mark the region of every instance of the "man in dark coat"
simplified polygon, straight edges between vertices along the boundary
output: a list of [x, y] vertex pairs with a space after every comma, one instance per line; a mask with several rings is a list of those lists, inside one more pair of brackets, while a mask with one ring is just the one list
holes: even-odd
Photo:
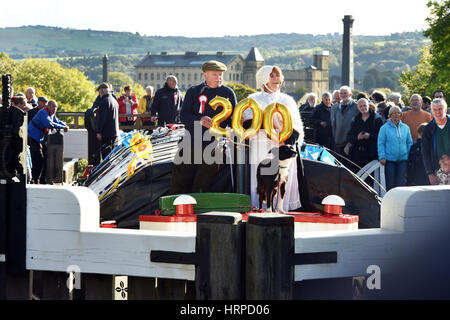
[[[369, 107], [369, 103], [367, 99], [363, 98], [357, 102], [359, 112], [354, 118], [351, 123], [350, 129], [347, 136], [348, 144], [345, 149], [349, 151], [349, 155], [351, 160], [360, 167], [362, 168], [371, 161], [378, 159], [377, 146], [378, 134], [383, 123], [381, 118], [374, 110]], [[361, 169], [352, 165], [353, 166], [348, 167], [356, 173]]]
[[33, 118], [37, 113], [38, 112], [46, 106], [49, 100], [44, 96], [40, 96], [37, 101], [38, 101], [38, 105], [29, 111], [28, 112], [28, 123], [30, 123]]
[[314, 108], [311, 119], [314, 124], [315, 130], [315, 142], [332, 150], [332, 144], [333, 140], [332, 133], [330, 118], [331, 102], [331, 95], [328, 91], [322, 94], [322, 102]]
[[177, 78], [171, 74], [166, 80], [164, 87], [157, 90], [154, 97], [153, 102], [151, 106], [151, 121], [154, 122], [158, 119], [158, 126], [163, 126], [166, 124], [180, 123], [180, 114], [181, 108], [183, 101], [183, 97], [180, 91], [177, 86]]
[[[218, 96], [230, 100], [233, 110], [237, 102], [235, 92], [227, 86], [223, 85], [223, 72], [227, 70], [226, 66], [222, 63], [217, 61], [208, 61], [203, 64], [202, 69], [205, 81], [199, 85], [189, 88], [186, 94], [181, 111], [181, 123], [185, 125], [186, 133], [180, 145], [179, 152], [176, 157], [172, 175], [171, 185], [169, 193], [176, 194], [198, 192], [207, 192], [217, 175], [220, 164], [215, 159], [223, 159], [223, 154], [214, 147], [217, 146], [217, 138], [209, 135], [210, 139], [206, 139], [207, 131], [212, 127], [212, 118], [221, 112], [222, 108], [213, 109], [210, 105], [211, 100]], [[231, 126], [231, 114], [221, 125], [222, 128], [227, 125]], [[210, 154], [212, 159], [205, 159], [203, 150], [207, 153], [206, 148], [210, 148]]]
[[439, 179], [436, 175], [436, 172], [439, 168], [439, 159], [444, 154], [450, 155], [450, 117], [447, 113], [447, 102], [443, 99], [434, 99], [431, 104], [431, 108], [433, 119], [424, 129], [422, 139], [422, 157], [426, 173], [429, 178], [430, 184], [435, 185], [439, 184]]
[[114, 149], [119, 134], [118, 111], [118, 104], [117, 100], [113, 98], [109, 91], [109, 87], [106, 83], [102, 83], [97, 89], [101, 98], [98, 104], [98, 110], [96, 118], [96, 124], [95, 128], [96, 132], [97, 140], [101, 142], [101, 149], [102, 159], [105, 159], [108, 154]]

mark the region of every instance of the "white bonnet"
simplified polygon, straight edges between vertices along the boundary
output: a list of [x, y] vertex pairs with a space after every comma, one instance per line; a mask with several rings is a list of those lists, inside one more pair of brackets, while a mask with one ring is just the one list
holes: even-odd
[[[261, 89], [264, 90], [264, 85], [268, 83], [270, 80], [270, 74], [272, 73], [273, 69], [276, 66], [270, 65], [265, 65], [258, 70], [256, 74], [256, 81], [257, 89]], [[283, 77], [281, 79], [283, 82]]]

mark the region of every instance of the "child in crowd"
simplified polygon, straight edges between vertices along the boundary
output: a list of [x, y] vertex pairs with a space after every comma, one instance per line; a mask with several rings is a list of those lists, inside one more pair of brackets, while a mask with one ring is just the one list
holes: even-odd
[[423, 130], [428, 123], [421, 123], [418, 128], [418, 134], [417, 138], [416, 143], [414, 143], [410, 150], [408, 161], [407, 174], [407, 186], [430, 185], [428, 177], [425, 171], [421, 153], [421, 148], [422, 136]]
[[440, 163], [440, 168], [436, 173], [437, 176], [440, 180], [440, 185], [450, 185], [450, 156], [446, 154], [445, 154], [440, 158], [439, 165]]

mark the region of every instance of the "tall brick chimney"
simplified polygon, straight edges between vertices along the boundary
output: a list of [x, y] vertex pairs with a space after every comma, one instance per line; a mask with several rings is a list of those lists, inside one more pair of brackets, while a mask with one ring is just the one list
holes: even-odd
[[344, 26], [343, 42], [342, 55], [342, 62], [341, 85], [347, 85], [351, 88], [354, 88], [354, 72], [353, 55], [354, 57], [353, 48], [353, 43], [352, 32], [353, 24], [354, 20], [351, 15], [345, 15], [343, 20]]

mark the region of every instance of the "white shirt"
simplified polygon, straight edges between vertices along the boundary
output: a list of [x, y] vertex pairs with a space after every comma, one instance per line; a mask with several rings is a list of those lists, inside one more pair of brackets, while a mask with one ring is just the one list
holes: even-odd
[[[255, 136], [249, 139], [250, 153], [250, 191], [252, 207], [259, 207], [259, 197], [256, 191], [257, 186], [256, 173], [258, 164], [264, 159], [274, 157], [269, 152], [272, 148], [277, 147], [277, 144], [268, 138], [262, 126], [257, 136]], [[277, 91], [273, 93], [260, 92], [252, 94], [247, 97], [254, 99], [259, 105], [263, 111], [269, 105], [273, 103], [279, 103], [285, 105], [289, 110], [291, 114], [294, 129], [300, 134], [297, 142], [299, 149], [303, 142], [304, 136], [303, 124], [300, 115], [298, 107], [293, 98], [286, 94]], [[289, 173], [286, 188], [286, 192], [283, 203], [283, 210], [288, 211], [301, 207], [300, 198], [298, 189], [297, 168], [297, 160], [293, 159], [289, 167]], [[243, 114], [243, 120], [253, 119], [253, 114], [251, 109], [246, 109]], [[274, 200], [275, 204], [278, 202]]]

